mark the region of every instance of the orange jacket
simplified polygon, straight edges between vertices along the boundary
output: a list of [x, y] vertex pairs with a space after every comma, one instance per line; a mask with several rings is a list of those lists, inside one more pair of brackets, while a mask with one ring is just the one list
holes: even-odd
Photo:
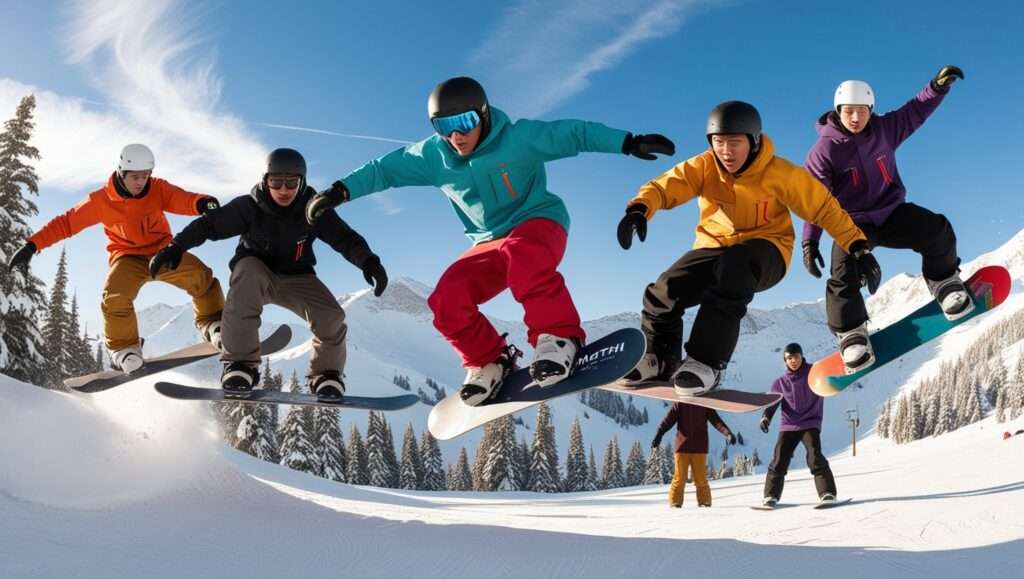
[[143, 197], [124, 198], [116, 191], [113, 173], [104, 187], [91, 193], [80, 203], [65, 213], [54, 218], [29, 239], [35, 244], [38, 252], [97, 223], [103, 223], [105, 233], [109, 241], [107, 247], [110, 263], [124, 255], [152, 255], [170, 243], [172, 234], [164, 212], [193, 216], [198, 214], [197, 202], [206, 196], [188, 192], [162, 179], [150, 177], [147, 192]]
[[825, 187], [805, 170], [774, 154], [774, 145], [767, 135], [762, 135], [761, 150], [754, 162], [738, 177], [729, 173], [716, 161], [713, 151], [709, 150], [678, 164], [667, 172], [642, 186], [637, 196], [630, 200], [627, 206], [642, 204], [647, 207], [646, 218], [650, 220], [659, 209], [670, 209], [699, 196], [700, 219], [697, 228], [693, 249], [727, 247], [755, 237], [765, 239], [776, 245], [788, 266], [792, 252], [794, 235], [790, 214], [790, 209], [805, 220], [820, 226], [845, 250], [856, 239], [865, 239], [864, 235]]

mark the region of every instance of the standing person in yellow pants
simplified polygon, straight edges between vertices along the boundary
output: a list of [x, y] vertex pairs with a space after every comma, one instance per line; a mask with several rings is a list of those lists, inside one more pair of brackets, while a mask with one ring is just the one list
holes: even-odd
[[712, 502], [711, 493], [706, 474], [707, 457], [709, 446], [707, 426], [709, 422], [726, 437], [728, 444], [735, 445], [736, 437], [715, 410], [689, 404], [677, 402], [670, 409], [660, 424], [651, 445], [655, 449], [660, 447], [663, 435], [675, 425], [677, 429], [674, 446], [674, 457], [675, 469], [669, 492], [669, 507], [682, 508], [688, 469], [692, 474], [692, 478], [696, 487], [698, 507], [710, 507]]
[[[105, 340], [114, 367], [128, 374], [144, 366], [133, 302], [142, 286], [151, 279], [148, 265], [151, 257], [170, 242], [172, 236], [165, 212], [184, 215], [204, 214], [220, 206], [216, 198], [188, 192], [162, 179], [151, 177], [155, 163], [152, 151], [143, 144], [129, 144], [123, 148], [117, 169], [108, 179], [105, 186], [91, 193], [80, 203], [65, 213], [56, 217], [31, 237], [11, 258], [9, 267], [27, 267], [34, 254], [100, 222], [108, 239], [109, 268], [104, 287], [101, 307], [103, 315]], [[220, 319], [224, 304], [223, 292], [211, 269], [193, 255], [185, 254], [178, 270], [161, 272], [155, 279], [185, 290], [192, 298], [196, 326], [203, 339], [220, 349]]]

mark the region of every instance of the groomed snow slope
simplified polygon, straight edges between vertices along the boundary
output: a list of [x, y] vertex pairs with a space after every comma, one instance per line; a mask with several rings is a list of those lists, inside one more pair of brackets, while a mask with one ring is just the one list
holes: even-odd
[[833, 459], [840, 494], [857, 502], [829, 511], [812, 511], [813, 487], [805, 470], [792, 470], [783, 501], [802, 505], [767, 513], [746, 508], [760, 500], [763, 476], [729, 479], [713, 485], [714, 507], [697, 510], [690, 487], [683, 510], [667, 509], [664, 485], [564, 495], [521, 493], [434, 493], [395, 491], [337, 484], [256, 460], [220, 445], [200, 405], [166, 403], [146, 384], [124, 389], [118, 397], [86, 397], [48, 392], [0, 376], [0, 574], [4, 577], [523, 577], [689, 576], [714, 577], [1019, 577], [1024, 530], [1024, 435], [1002, 441], [1001, 431], [1024, 428], [1024, 419], [998, 426], [989, 419], [952, 434], [899, 447], [872, 437], [858, 444], [859, 457]]

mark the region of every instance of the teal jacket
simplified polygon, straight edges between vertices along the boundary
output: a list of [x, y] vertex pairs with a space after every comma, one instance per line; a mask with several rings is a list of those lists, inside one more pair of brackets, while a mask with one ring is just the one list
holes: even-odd
[[572, 120], [553, 121], [519, 120], [513, 124], [504, 112], [491, 106], [491, 130], [469, 157], [461, 157], [438, 135], [396, 150], [366, 164], [344, 178], [350, 200], [394, 187], [434, 185], [444, 192], [464, 225], [466, 234], [475, 244], [499, 238], [521, 223], [534, 218], [547, 218], [557, 222], [568, 231], [570, 221], [566, 207], [560, 198], [547, 190], [545, 162], [589, 152], [621, 153], [627, 131], [610, 128], [600, 123]]

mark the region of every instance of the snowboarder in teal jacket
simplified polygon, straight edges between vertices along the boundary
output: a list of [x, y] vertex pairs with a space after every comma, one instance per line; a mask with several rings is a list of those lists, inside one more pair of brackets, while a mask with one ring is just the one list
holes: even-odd
[[529, 341], [536, 351], [530, 374], [542, 386], [549, 386], [568, 376], [577, 352], [585, 339], [580, 319], [558, 267], [565, 250], [570, 219], [563, 201], [548, 190], [544, 163], [584, 152], [622, 153], [653, 161], [657, 154], [674, 155], [674, 143], [660, 134], [636, 135], [593, 122], [570, 120], [547, 122], [523, 119], [512, 122], [504, 112], [491, 106], [482, 85], [469, 77], [455, 77], [438, 85], [428, 99], [428, 115], [436, 133], [431, 137], [398, 149], [360, 167], [311, 200], [307, 206], [307, 218], [313, 223], [323, 212], [342, 203], [394, 187], [434, 185], [447, 196], [473, 245], [443, 273], [428, 301], [434, 315], [434, 325], [460, 355], [467, 374], [459, 396], [469, 405], [478, 405], [494, 395], [514, 365], [519, 350], [508, 344], [477, 308], [508, 288], [524, 307]]

